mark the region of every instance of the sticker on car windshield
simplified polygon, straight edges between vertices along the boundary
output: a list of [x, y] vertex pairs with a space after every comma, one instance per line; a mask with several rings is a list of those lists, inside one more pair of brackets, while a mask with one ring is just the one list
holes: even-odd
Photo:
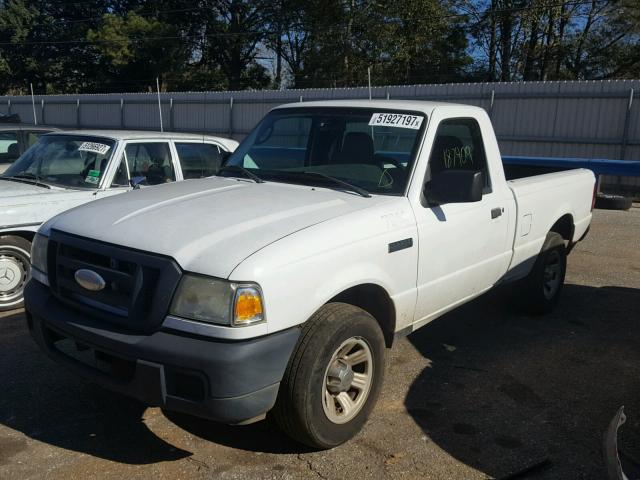
[[93, 142], [83, 142], [78, 149], [78, 151], [84, 151], [91, 152], [103, 155], [107, 153], [111, 146], [105, 144]]
[[89, 170], [86, 177], [85, 178], [85, 182], [87, 183], [94, 184], [98, 184], [99, 182], [101, 173], [100, 170]]
[[416, 130], [420, 128], [424, 118], [423, 116], [395, 113], [373, 113], [368, 125], [371, 126], [385, 126], [403, 128], [414, 129]]

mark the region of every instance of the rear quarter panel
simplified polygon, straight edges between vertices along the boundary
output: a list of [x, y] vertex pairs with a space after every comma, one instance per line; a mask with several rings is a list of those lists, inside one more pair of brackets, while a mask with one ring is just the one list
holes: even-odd
[[513, 253], [513, 257], [507, 279], [516, 279], [528, 273], [541, 249], [547, 234], [555, 223], [566, 214], [572, 215], [574, 229], [571, 241], [576, 242], [584, 235], [591, 221], [591, 209], [595, 177], [590, 170], [579, 169], [529, 177], [507, 182], [515, 197], [517, 214]]

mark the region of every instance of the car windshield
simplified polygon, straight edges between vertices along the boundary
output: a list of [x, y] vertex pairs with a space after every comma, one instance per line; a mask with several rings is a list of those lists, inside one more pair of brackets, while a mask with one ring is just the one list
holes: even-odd
[[[242, 167], [264, 180], [311, 184], [315, 184], [348, 190], [344, 182], [367, 192], [376, 194], [399, 195], [404, 192], [426, 122], [424, 113], [383, 109], [361, 108], [328, 108], [311, 107], [274, 110], [265, 117], [229, 158], [225, 165], [232, 167]], [[229, 168], [223, 170], [226, 175], [242, 176], [238, 169]]]
[[99, 137], [79, 135], [44, 135], [4, 172], [3, 177], [14, 177], [69, 188], [80, 188], [97, 189], [105, 172], [114, 149], [115, 141]]

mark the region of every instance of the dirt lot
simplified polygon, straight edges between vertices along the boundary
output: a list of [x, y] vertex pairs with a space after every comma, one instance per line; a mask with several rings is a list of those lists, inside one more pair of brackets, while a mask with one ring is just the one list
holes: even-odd
[[570, 256], [567, 283], [559, 308], [553, 315], [537, 318], [520, 315], [508, 306], [509, 290], [496, 291], [434, 322], [397, 343], [390, 357], [386, 383], [380, 401], [364, 431], [348, 444], [328, 452], [310, 452], [287, 440], [268, 422], [241, 427], [230, 427], [144, 407], [136, 402], [84, 382], [45, 358], [29, 337], [21, 311], [0, 319], [0, 479], [48, 478], [65, 480], [91, 478], [289, 478], [406, 478], [447, 479], [500, 478], [542, 462], [527, 478], [603, 478], [601, 443], [603, 430], [620, 405], [625, 405], [629, 420], [621, 430], [622, 449], [640, 458], [640, 207], [627, 212], [596, 211], [591, 234]]

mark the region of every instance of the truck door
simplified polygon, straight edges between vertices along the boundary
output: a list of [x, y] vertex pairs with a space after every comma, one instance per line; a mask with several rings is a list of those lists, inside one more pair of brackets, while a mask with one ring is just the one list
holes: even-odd
[[454, 203], [431, 206], [424, 201], [414, 206], [418, 229], [419, 245], [419, 262], [417, 276], [418, 295], [415, 321], [423, 324], [467, 299], [477, 295], [494, 285], [507, 269], [512, 254], [508, 239], [508, 189], [503, 178], [492, 178], [485, 151], [481, 130], [477, 120], [473, 118], [448, 118], [439, 122], [432, 145], [426, 172], [421, 173], [427, 180], [443, 170], [458, 169], [482, 171], [485, 179], [482, 200], [477, 202]]

